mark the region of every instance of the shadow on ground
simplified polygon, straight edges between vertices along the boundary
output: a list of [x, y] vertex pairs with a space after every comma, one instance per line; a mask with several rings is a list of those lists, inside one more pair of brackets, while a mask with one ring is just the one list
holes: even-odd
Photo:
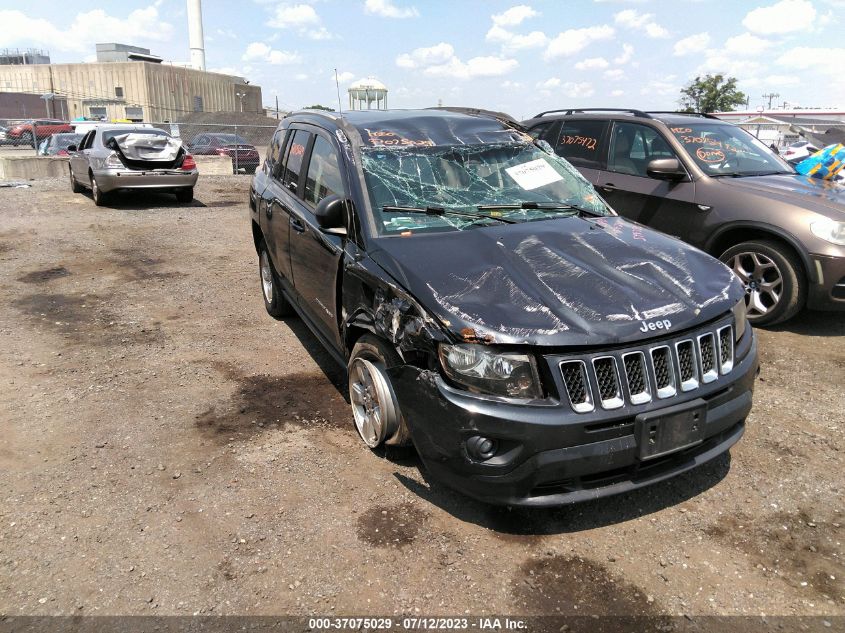
[[824, 312], [804, 310], [794, 318], [785, 323], [774, 326], [768, 329], [774, 332], [788, 332], [801, 335], [812, 336], [840, 336], [845, 335], [845, 312]]

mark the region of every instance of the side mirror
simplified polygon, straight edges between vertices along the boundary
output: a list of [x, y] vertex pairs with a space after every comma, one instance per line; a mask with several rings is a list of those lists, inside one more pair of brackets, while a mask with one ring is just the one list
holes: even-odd
[[67, 147], [67, 151], [70, 152], [76, 152], [77, 150], [77, 145], [73, 144], [72, 144]]
[[324, 197], [318, 204], [315, 211], [316, 220], [320, 227], [325, 230], [340, 229], [346, 230], [346, 200], [335, 194]]
[[647, 173], [649, 177], [662, 180], [675, 181], [683, 180], [687, 178], [687, 173], [677, 158], [667, 158], [663, 159], [656, 159], [649, 162], [647, 168]]

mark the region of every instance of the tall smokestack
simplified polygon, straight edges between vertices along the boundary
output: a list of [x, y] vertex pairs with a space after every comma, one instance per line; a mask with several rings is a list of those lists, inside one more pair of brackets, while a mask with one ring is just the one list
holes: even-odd
[[189, 30], [189, 43], [191, 55], [191, 63], [194, 68], [204, 71], [206, 69], [202, 18], [201, 0], [187, 0], [187, 14]]

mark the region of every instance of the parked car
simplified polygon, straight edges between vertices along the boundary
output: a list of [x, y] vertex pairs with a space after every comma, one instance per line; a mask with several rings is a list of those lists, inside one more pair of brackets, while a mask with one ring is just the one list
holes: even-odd
[[13, 145], [25, 145], [34, 146], [33, 139], [42, 140], [55, 133], [71, 133], [73, 130], [69, 123], [63, 121], [48, 119], [38, 119], [36, 120], [29, 120], [10, 126], [6, 132], [7, 139], [10, 139]]
[[233, 173], [244, 171], [248, 173], [255, 173], [260, 161], [257, 149], [245, 139], [239, 135], [226, 133], [204, 133], [196, 136], [187, 148], [194, 155], [211, 155], [230, 156], [233, 166]]
[[45, 139], [39, 146], [37, 154], [43, 156], [69, 156], [67, 149], [70, 145], [77, 145], [82, 138], [82, 134], [70, 133], [54, 134]]
[[174, 193], [179, 202], [187, 203], [193, 200], [193, 191], [198, 175], [195, 160], [184, 148], [179, 140], [160, 129], [143, 126], [108, 124], [103, 124], [89, 130], [77, 145], [69, 145], [70, 161], [70, 181], [72, 190], [77, 194], [87, 187], [91, 189], [94, 202], [99, 206], [105, 204], [110, 193], [120, 189], [155, 189]]
[[799, 141], [791, 144], [782, 151], [780, 155], [788, 162], [793, 165], [797, 164], [809, 156], [820, 150], [807, 141]]
[[492, 503], [535, 506], [568, 503], [628, 491], [678, 475], [727, 451], [742, 435], [758, 367], [755, 335], [746, 322], [743, 285], [725, 265], [683, 242], [618, 217], [569, 163], [533, 142], [516, 124], [475, 111], [353, 111], [340, 114], [309, 110], [287, 115], [280, 124], [249, 192], [251, 224], [265, 309], [276, 319], [298, 314], [347, 372], [353, 421], [367, 447], [413, 443], [430, 475], [474, 497]]
[[747, 131], [709, 115], [580, 109], [543, 112], [525, 123], [533, 136], [548, 141], [557, 153], [575, 165], [621, 215], [680, 238], [717, 257], [730, 266], [746, 285], [749, 319], [756, 325], [771, 325], [788, 320], [805, 307], [822, 310], [845, 310], [845, 188], [797, 174], [793, 168]]

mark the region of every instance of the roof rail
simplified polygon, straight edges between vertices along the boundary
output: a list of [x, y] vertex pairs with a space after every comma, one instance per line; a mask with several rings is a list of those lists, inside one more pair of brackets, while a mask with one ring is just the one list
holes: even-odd
[[688, 116], [694, 116], [704, 118], [715, 119], [719, 120], [718, 117], [708, 113], [694, 112], [672, 111], [650, 111], [649, 114], [670, 114]]
[[525, 129], [521, 124], [507, 113], [476, 108], [466, 107], [444, 106], [437, 106], [435, 107], [429, 107], [424, 109], [445, 111], [474, 116], [483, 116], [492, 118], [511, 127], [524, 131]]
[[635, 109], [613, 108], [573, 108], [569, 109], [564, 109], [544, 111], [536, 115], [532, 118], [539, 118], [548, 114], [559, 113], [563, 113], [566, 115], [570, 115], [576, 113], [599, 112], [622, 112], [629, 113], [637, 117], [644, 118], [652, 118], [649, 114], [643, 111]]

